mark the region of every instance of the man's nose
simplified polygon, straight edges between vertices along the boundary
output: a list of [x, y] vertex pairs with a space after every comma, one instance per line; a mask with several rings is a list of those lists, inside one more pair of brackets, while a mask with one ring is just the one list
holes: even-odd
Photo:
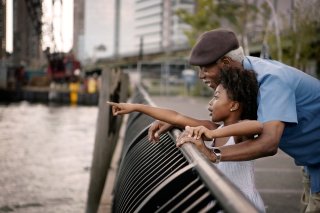
[[212, 111], [212, 109], [213, 99], [211, 100], [210, 101], [208, 105], [208, 110], [211, 111]]

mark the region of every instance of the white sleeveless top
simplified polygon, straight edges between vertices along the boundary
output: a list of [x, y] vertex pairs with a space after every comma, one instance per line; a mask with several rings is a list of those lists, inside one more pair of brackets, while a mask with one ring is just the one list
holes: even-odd
[[[227, 161], [223, 162], [223, 161], [218, 164], [214, 164], [229, 180], [235, 184], [252, 203], [257, 207], [259, 211], [264, 212], [266, 212], [265, 209], [263, 201], [259, 193], [256, 188], [255, 184], [254, 167], [254, 161], [250, 160], [252, 161]], [[224, 146], [231, 145], [235, 144], [234, 137], [230, 137], [227, 142]]]

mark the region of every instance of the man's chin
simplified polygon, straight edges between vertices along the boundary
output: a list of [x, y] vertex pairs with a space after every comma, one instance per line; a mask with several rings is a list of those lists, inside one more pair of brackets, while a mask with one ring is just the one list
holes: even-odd
[[207, 85], [209, 87], [211, 87], [211, 82], [207, 81], [202, 82]]
[[218, 86], [213, 82], [209, 81], [203, 81], [203, 83], [207, 85], [209, 87], [214, 89]]
[[213, 89], [216, 89], [217, 85], [211, 82], [206, 85]]

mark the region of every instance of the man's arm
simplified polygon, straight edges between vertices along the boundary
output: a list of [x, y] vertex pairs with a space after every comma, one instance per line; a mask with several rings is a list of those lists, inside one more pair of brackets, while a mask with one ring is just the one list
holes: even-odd
[[255, 139], [242, 142], [233, 146], [229, 146], [221, 147], [222, 159], [224, 161], [235, 161], [250, 160], [268, 156], [276, 155], [280, 141], [285, 125], [282, 121], [272, 121], [264, 123], [262, 133], [259, 137]]
[[[219, 147], [221, 154], [221, 161], [242, 161], [251, 160], [263, 157], [275, 155], [277, 152], [278, 147], [285, 125], [282, 121], [271, 121], [263, 124], [263, 128], [262, 132], [259, 137], [255, 139], [242, 142], [234, 145]], [[177, 146], [181, 146], [183, 143], [188, 142], [194, 143], [196, 139], [189, 137], [182, 137], [177, 141]], [[208, 156], [211, 161], [215, 162], [216, 158], [215, 154], [207, 150], [205, 154]]]

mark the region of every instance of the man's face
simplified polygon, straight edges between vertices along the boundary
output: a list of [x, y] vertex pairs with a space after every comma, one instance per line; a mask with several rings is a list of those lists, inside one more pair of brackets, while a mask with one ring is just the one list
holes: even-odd
[[217, 87], [220, 81], [220, 68], [217, 62], [212, 64], [204, 66], [199, 66], [199, 78], [208, 86], [214, 89]]

